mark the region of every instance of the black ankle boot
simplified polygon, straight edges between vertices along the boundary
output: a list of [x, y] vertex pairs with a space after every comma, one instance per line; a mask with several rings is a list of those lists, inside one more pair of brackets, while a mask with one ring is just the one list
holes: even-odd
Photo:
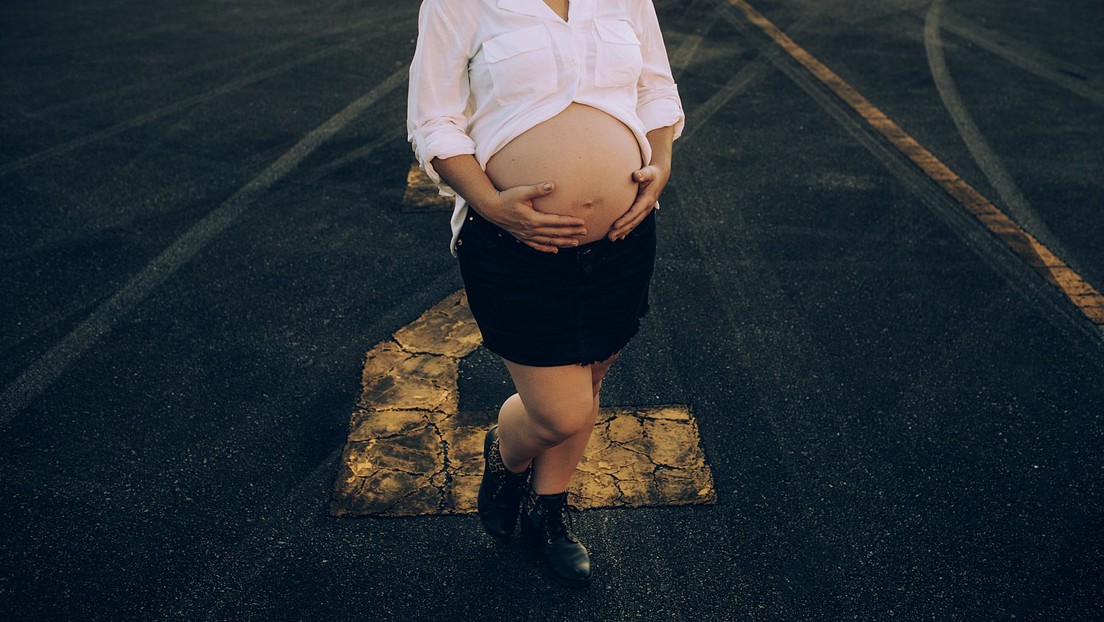
[[531, 466], [521, 473], [516, 474], [509, 471], [502, 462], [499, 446], [499, 440], [496, 424], [486, 433], [484, 445], [485, 466], [477, 498], [477, 511], [484, 529], [490, 534], [498, 538], [509, 538], [513, 533], [517, 520], [520, 502], [525, 490]]
[[527, 485], [527, 492], [522, 502], [521, 533], [536, 554], [546, 562], [554, 578], [562, 584], [572, 587], [583, 587], [588, 584], [591, 572], [589, 555], [587, 549], [572, 532], [572, 519], [567, 510], [579, 511], [566, 503], [567, 492], [540, 496]]

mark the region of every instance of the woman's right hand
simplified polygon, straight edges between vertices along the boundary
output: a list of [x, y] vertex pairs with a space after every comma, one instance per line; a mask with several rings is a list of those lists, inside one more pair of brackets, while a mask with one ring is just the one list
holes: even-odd
[[536, 250], [555, 253], [562, 247], [573, 247], [579, 245], [579, 236], [586, 235], [585, 221], [580, 217], [541, 212], [533, 208], [533, 200], [549, 194], [555, 190], [551, 181], [538, 184], [511, 187], [497, 192], [495, 200], [479, 206], [478, 211], [481, 216], [509, 232], [513, 236]]

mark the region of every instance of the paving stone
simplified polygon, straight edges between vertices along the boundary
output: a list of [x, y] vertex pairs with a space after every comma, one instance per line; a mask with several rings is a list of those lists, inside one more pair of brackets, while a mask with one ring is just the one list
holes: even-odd
[[330, 512], [338, 516], [365, 515], [406, 515], [432, 513], [440, 503], [445, 470], [444, 453], [440, 437], [434, 428], [425, 427], [387, 438], [350, 442], [345, 445]]
[[692, 435], [697, 438], [696, 430], [690, 432], [688, 423], [659, 420], [644, 421], [644, 435], [647, 440], [645, 444], [646, 452], [654, 463], [674, 468], [689, 469], [695, 466], [701, 453], [696, 444], [690, 445], [685, 441]]
[[683, 405], [667, 405], [641, 408], [634, 411], [638, 416], [651, 419], [664, 419], [689, 421], [691, 418], [688, 408]]
[[406, 352], [437, 354], [457, 358], [461, 358], [468, 355], [481, 345], [481, 335], [468, 308], [464, 291], [460, 290], [428, 310], [418, 318], [395, 333], [394, 338]]
[[367, 441], [409, 432], [430, 425], [427, 415], [424, 411], [372, 411], [357, 408], [352, 415], [348, 437], [349, 442]]
[[[496, 419], [495, 411], [458, 412], [458, 361], [480, 346], [480, 336], [461, 290], [446, 298], [367, 353], [362, 379], [363, 391], [350, 420], [350, 430], [330, 509], [334, 516], [387, 516], [474, 513], [483, 464], [483, 442], [486, 431]], [[716, 502], [711, 473], [699, 445], [698, 429], [687, 406], [664, 405], [636, 408], [602, 408], [584, 456], [568, 489], [572, 503], [581, 508], [707, 503]]]
[[417, 410], [438, 411], [447, 413], [456, 412], [458, 407], [457, 382], [458, 373], [457, 360], [446, 356], [427, 354], [413, 354], [403, 351], [396, 343], [388, 342], [370, 351], [362, 379], [363, 389], [358, 406], [366, 410]]
[[[335, 492], [335, 515], [374, 515], [473, 514], [483, 465], [482, 452], [483, 435], [495, 419], [494, 411], [463, 413], [441, 419], [441, 425], [431, 425], [415, 411], [361, 412], [358, 417], [396, 417], [395, 422], [360, 422], [356, 430], [410, 430], [378, 441], [369, 448], [364, 441], [350, 442], [350, 446], [366, 446], [343, 457], [345, 484], [341, 496]], [[711, 474], [700, 449], [696, 426], [684, 405], [655, 409], [603, 409], [584, 456], [568, 489], [571, 502], [579, 508], [622, 507], [716, 503]], [[432, 492], [414, 494], [407, 486], [432, 487]], [[643, 415], [661, 412], [664, 418], [651, 418]], [[431, 476], [413, 477], [424, 468]]]

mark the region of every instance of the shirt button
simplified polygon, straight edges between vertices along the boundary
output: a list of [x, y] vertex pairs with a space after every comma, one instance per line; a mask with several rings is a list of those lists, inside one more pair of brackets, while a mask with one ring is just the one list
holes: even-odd
[[571, 66], [574, 67], [578, 67], [578, 61], [576, 60], [572, 60], [571, 62]]

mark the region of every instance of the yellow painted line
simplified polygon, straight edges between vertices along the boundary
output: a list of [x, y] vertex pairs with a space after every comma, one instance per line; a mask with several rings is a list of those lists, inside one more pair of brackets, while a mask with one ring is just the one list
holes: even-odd
[[[330, 506], [331, 516], [403, 516], [437, 514], [465, 514], [473, 512], [483, 465], [482, 450], [484, 434], [497, 418], [497, 412], [464, 412], [459, 410], [458, 372], [460, 361], [481, 346], [481, 338], [461, 290], [445, 298], [367, 353], [362, 376], [362, 392], [353, 411]], [[567, 490], [572, 503], [580, 508], [704, 504], [717, 502], [711, 472], [701, 449], [697, 424], [686, 405], [602, 408], [584, 457]]]
[[744, 0], [728, 0], [731, 4], [743, 12], [746, 18], [765, 33], [786, 52], [855, 111], [992, 232], [1050, 283], [1056, 287], [1095, 325], [1104, 327], [1104, 297], [1078, 274], [1029, 233], [993, 204], [840, 77], [800, 46]]

